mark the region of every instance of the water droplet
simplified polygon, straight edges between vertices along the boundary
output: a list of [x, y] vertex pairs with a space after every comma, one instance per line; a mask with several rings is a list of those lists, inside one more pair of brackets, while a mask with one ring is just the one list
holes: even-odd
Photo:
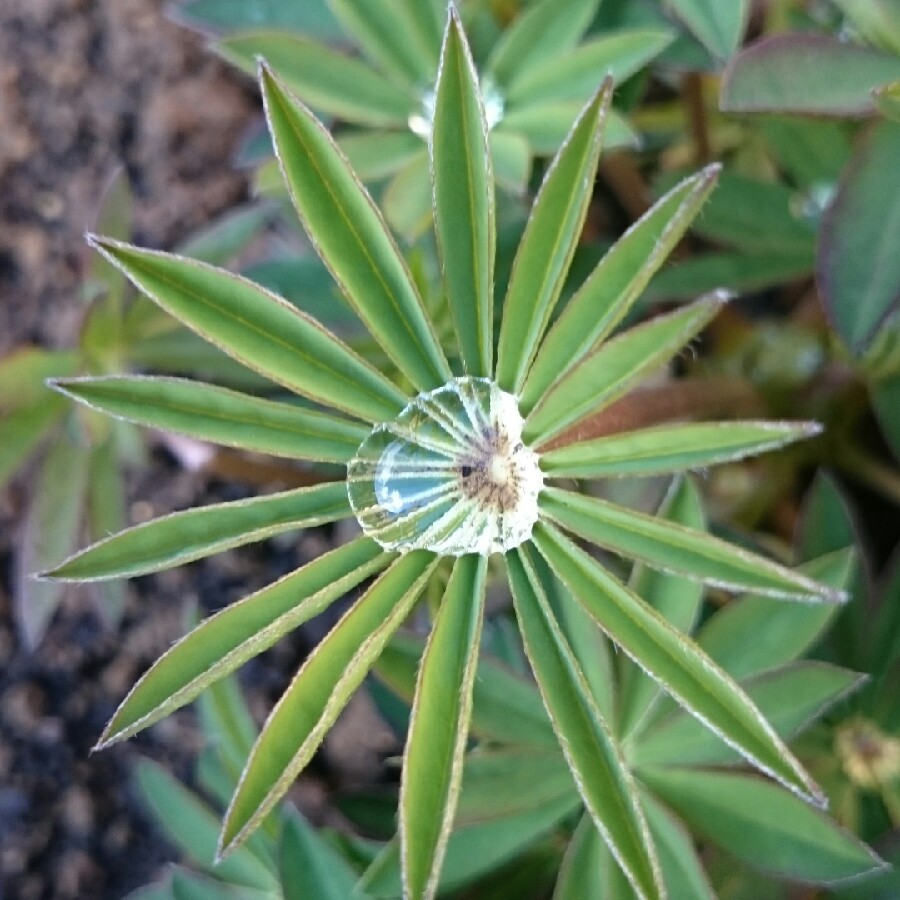
[[349, 464], [347, 480], [350, 503], [365, 533], [389, 550], [425, 549], [448, 556], [504, 552], [528, 540], [538, 516], [538, 495], [544, 482], [536, 454], [521, 442], [523, 421], [515, 398], [487, 379], [465, 377], [414, 398], [394, 421], [377, 426], [365, 440]]
[[[429, 140], [432, 130], [435, 110], [436, 94], [433, 88], [425, 91], [422, 95], [420, 110], [408, 116], [408, 128], [415, 134], [425, 140]], [[490, 77], [486, 76], [481, 81], [482, 98], [487, 126], [490, 131], [502, 120], [505, 108], [503, 96]]]

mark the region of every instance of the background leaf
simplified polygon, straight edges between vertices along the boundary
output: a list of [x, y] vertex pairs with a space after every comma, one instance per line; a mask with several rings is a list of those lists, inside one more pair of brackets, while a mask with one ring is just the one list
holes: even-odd
[[839, 190], [823, 219], [816, 270], [817, 278], [826, 310], [835, 329], [847, 345], [856, 353], [864, 350], [876, 335], [881, 324], [900, 305], [900, 261], [895, 250], [900, 244], [900, 178], [897, 173], [897, 161], [900, 157], [900, 123], [882, 122], [869, 133], [845, 171]]

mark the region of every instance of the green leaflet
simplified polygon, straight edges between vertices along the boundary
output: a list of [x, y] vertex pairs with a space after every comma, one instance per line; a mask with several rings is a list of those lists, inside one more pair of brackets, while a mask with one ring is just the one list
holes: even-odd
[[629, 389], [638, 379], [666, 362], [705, 327], [724, 303], [725, 297], [719, 294], [701, 299], [682, 310], [655, 318], [602, 345], [584, 358], [557, 381], [528, 415], [523, 433], [525, 442], [532, 445], [545, 442], [589, 414], [598, 412]]
[[[408, 161], [421, 154], [423, 147], [421, 139], [410, 131], [394, 132], [380, 132], [364, 130], [353, 131], [345, 130], [338, 136], [337, 143], [353, 170], [364, 181], [374, 181], [391, 176], [405, 166]], [[277, 162], [273, 161], [277, 174], [278, 186], [283, 185], [277, 166]]]
[[140, 575], [169, 568], [288, 531], [322, 524], [348, 516], [351, 512], [345, 486], [341, 482], [321, 485], [177, 512], [133, 527], [103, 540], [81, 551], [41, 576], [56, 580], [92, 581]]
[[[741, 683], [751, 699], [780, 736], [789, 740], [831, 706], [861, 686], [867, 676], [818, 661], [807, 661], [792, 664]], [[639, 769], [649, 766], [681, 766], [728, 765], [741, 762], [739, 756], [683, 711], [677, 710], [641, 734], [629, 755], [630, 763]]]
[[[558, 742], [544, 710], [530, 683], [515, 675], [492, 659], [482, 658], [478, 664], [479, 673], [474, 685], [474, 696], [470, 732], [482, 740], [514, 745], [530, 746], [542, 749], [556, 749]], [[410, 635], [402, 634], [395, 637], [385, 649], [376, 665], [376, 674], [396, 694], [410, 704], [413, 700], [418, 665], [423, 649], [423, 641]]]
[[[723, 76], [720, 95], [720, 108], [730, 112], [792, 112], [810, 115], [845, 116], [863, 116], [876, 111], [871, 90], [900, 77], [900, 57], [815, 32], [777, 34], [746, 48], [732, 59]], [[833, 78], [834, 72], [840, 72], [840, 78]]]
[[259, 74], [269, 127], [294, 206], [322, 260], [326, 263], [351, 304], [389, 357], [420, 391], [437, 388], [452, 376], [405, 262], [376, 207], [330, 135], [306, 107], [291, 95], [264, 64]]
[[552, 101], [583, 100], [596, 90], [596, 86], [609, 75], [617, 84], [636, 72], [657, 55], [672, 41], [672, 31], [657, 29], [625, 30], [584, 43], [563, 57], [554, 57], [524, 71], [508, 86], [507, 99], [511, 106], [524, 106]]
[[[821, 636], [840, 608], [831, 604], [787, 604], [767, 597], [747, 596], [733, 602], [704, 624], [697, 636], [698, 644], [731, 674], [736, 677], [745, 677], [783, 664], [799, 657]], [[853, 569], [854, 555], [852, 549], [829, 554], [800, 567], [802, 572], [839, 590], [846, 589]], [[747, 640], [747, 635], [753, 635], [753, 640]]]
[[60, 601], [65, 586], [32, 578], [31, 573], [42, 569], [74, 550], [81, 526], [90, 464], [90, 449], [81, 442], [70, 440], [67, 435], [61, 435], [49, 448], [39, 467], [24, 530], [21, 563], [22, 577], [15, 594], [16, 618], [23, 641], [31, 650], [40, 642]]
[[527, 653], [545, 704], [581, 795], [598, 829], [641, 900], [664, 897], [654, 848], [637, 800], [637, 790], [614, 738], [592, 700], [583, 674], [556, 621], [530, 562], [527, 549], [520, 549], [505, 556], [517, 614]]
[[[701, 611], [704, 591], [702, 585], [695, 581], [656, 570], [644, 564], [636, 564], [632, 571], [630, 586], [633, 591], [683, 633], [690, 634]], [[621, 669], [620, 691], [621, 703], [620, 734], [627, 736], [640, 727], [649, 715], [661, 695], [659, 686], [634, 664], [624, 664]], [[700, 495], [690, 479], [680, 479], [674, 482], [657, 513], [659, 518], [704, 532], [706, 525]]]
[[726, 59], [738, 49], [746, 27], [750, 8], [749, 0], [731, 0], [727, 3], [722, 3], [717, 0], [668, 0], [668, 5], [675, 14], [714, 56], [722, 60]]
[[[571, 795], [558, 797], [553, 800], [514, 816], [457, 827], [451, 835], [446, 858], [441, 876], [441, 891], [450, 891], [461, 887], [497, 869], [536, 842], [552, 833], [559, 823], [578, 809], [578, 797], [573, 790]], [[357, 888], [374, 897], [394, 900], [402, 894], [400, 849], [397, 840], [388, 844], [363, 876]]]
[[429, 898], [435, 895], [459, 794], [482, 624], [487, 556], [463, 556], [456, 562], [422, 659], [418, 679], [404, 758], [400, 797], [400, 835], [404, 850], [403, 863], [405, 893], [410, 897]]
[[284, 900], [347, 900], [354, 892], [358, 876], [342, 855], [296, 812], [291, 811], [286, 818], [281, 839], [279, 871]]
[[598, 563], [554, 529], [539, 523], [535, 530], [534, 541], [557, 575], [609, 636], [675, 699], [751, 762], [805, 799], [821, 804], [824, 800], [822, 793], [738, 685], [697, 646], [606, 572]]
[[134, 285], [181, 322], [249, 368], [305, 397], [335, 407], [372, 423], [394, 417], [406, 401], [401, 392], [318, 323], [278, 297], [238, 275], [181, 257], [142, 249], [92, 236], [88, 241], [130, 278]]
[[489, 377], [492, 373], [493, 339], [492, 302], [496, 237], [493, 176], [486, 123], [477, 74], [458, 15], [451, 6], [436, 91], [435, 112], [430, 144], [434, 196], [435, 230], [441, 254], [444, 285], [459, 341], [466, 374]]
[[57, 379], [51, 383], [60, 392], [95, 409], [138, 424], [188, 435], [201, 440], [279, 456], [318, 461], [347, 462], [370, 431], [358, 424], [291, 404], [269, 401], [216, 386], [175, 378], [128, 376], [107, 376], [95, 378]]
[[530, 411], [558, 378], [612, 332], [631, 308], [653, 276], [683, 236], [714, 187], [721, 167], [713, 165], [676, 186], [626, 232], [607, 253], [567, 305], [557, 322], [551, 327], [540, 349], [522, 390], [521, 407], [524, 412]]
[[742, 421], [666, 425], [629, 432], [621, 432], [589, 441], [564, 446], [541, 454], [541, 469], [553, 477], [592, 478], [618, 476], [642, 476], [664, 474], [705, 467], [735, 460], [773, 450], [791, 442], [815, 436], [821, 432], [821, 425], [811, 422]]
[[[582, 104], [576, 101], [550, 102], [511, 109], [507, 111], [495, 130], [499, 133], [510, 132], [526, 139], [533, 153], [544, 156], [550, 156], [557, 152], [582, 110]], [[635, 148], [640, 144], [639, 138], [622, 114], [611, 107], [607, 114], [603, 143], [607, 151], [624, 147]]]
[[885, 865], [872, 851], [821, 813], [790, 794], [756, 777], [722, 772], [679, 770], [654, 770], [644, 773], [643, 780], [697, 832], [750, 865], [779, 876], [817, 883], [826, 883], [870, 872]]
[[257, 828], [303, 769], [393, 633], [410, 612], [426, 582], [433, 573], [438, 561], [434, 554], [416, 550], [400, 558], [375, 583], [310, 655], [271, 713], [250, 756], [240, 784], [227, 811], [220, 841], [220, 855], [227, 854]]
[[368, 57], [372, 60], [397, 83], [411, 89], [428, 85], [434, 75], [433, 61], [424, 52], [424, 35], [418, 32], [416, 20], [410, 17], [411, 5], [403, 0], [382, 0], [377, 4], [361, 3], [356, 0], [329, 0], [330, 6], [348, 34], [355, 39]]
[[585, 812], [570, 840], [563, 859], [554, 893], [553, 900], [586, 900], [586, 898], [598, 898], [606, 896], [609, 871], [614, 865], [611, 856], [602, 842], [600, 835], [590, 815]]
[[170, 840], [176, 843], [189, 859], [204, 870], [238, 886], [260, 891], [278, 891], [279, 885], [278, 878], [265, 861], [253, 853], [249, 847], [244, 847], [223, 863], [214, 865], [219, 819], [218, 814], [168, 773], [162, 766], [148, 759], [141, 759], [136, 766], [135, 778], [142, 797]]
[[595, 16], [599, 0], [569, 0], [562, 16], [557, 0], [543, 0], [526, 9], [505, 28], [494, 45], [484, 70], [502, 87], [514, 83], [516, 79], [546, 61], [563, 59], [577, 44]]
[[256, 73], [258, 60], [262, 58], [278, 72], [288, 87], [306, 103], [322, 113], [354, 123], [376, 126], [405, 126], [408, 114], [415, 108], [415, 98], [410, 91], [396, 86], [365, 62], [301, 36], [278, 31], [244, 32], [223, 38], [213, 48], [227, 60], [251, 75]]
[[385, 567], [392, 558], [372, 541], [359, 539], [322, 557], [208, 618], [172, 647], [142, 676], [116, 712], [101, 737], [98, 746], [105, 746], [129, 737], [193, 699], [207, 687], [271, 645], [289, 631], [323, 611], [328, 605], [367, 577]]
[[612, 82], [607, 78], [602, 88], [587, 105], [551, 164], [534, 204], [515, 257], [505, 300], [499, 339], [496, 381], [502, 389], [517, 395], [561, 291], [582, 227], [591, 193], [588, 187], [593, 182], [599, 157], [605, 119], [612, 92]]
[[555, 522], [604, 548], [646, 563], [656, 568], [734, 590], [752, 590], [757, 593], [786, 599], [835, 602], [847, 600], [845, 594], [749, 551], [700, 531], [644, 514], [598, 499], [546, 486], [539, 499], [542, 512]]

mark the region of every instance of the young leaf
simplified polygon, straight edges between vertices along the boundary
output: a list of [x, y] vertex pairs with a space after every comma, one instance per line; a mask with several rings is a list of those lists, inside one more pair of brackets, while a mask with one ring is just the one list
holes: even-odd
[[575, 47], [594, 18], [598, 5], [598, 0], [568, 0], [565, 15], [561, 15], [557, 0], [542, 0], [527, 8], [503, 30], [495, 44], [485, 66], [485, 72], [502, 87], [512, 84], [519, 76], [549, 60], [561, 60]]
[[637, 799], [637, 790], [613, 737], [592, 700], [582, 673], [558, 626], [529, 559], [528, 551], [520, 549], [507, 555], [506, 560], [516, 611], [526, 648], [538, 685], [579, 790], [598, 829], [640, 899], [664, 897], [655, 851]]
[[271, 713], [251, 754], [240, 784], [227, 811], [220, 841], [220, 856], [227, 854], [257, 828], [307, 764], [330, 728], [394, 632], [408, 615], [437, 564], [434, 554], [415, 550], [396, 561], [341, 620], [306, 661]]
[[291, 404], [268, 401], [216, 386], [175, 378], [131, 376], [106, 376], [95, 378], [57, 379], [50, 384], [66, 396], [113, 416], [142, 425], [183, 434], [205, 441], [291, 458], [344, 463], [350, 460], [370, 430], [358, 424]]
[[531, 445], [543, 443], [589, 414], [597, 412], [627, 391], [637, 380], [665, 363], [699, 333], [718, 312], [726, 298], [716, 293], [672, 314], [659, 316], [602, 345], [559, 378], [528, 415], [523, 433], [524, 440]]
[[463, 556], [456, 562], [423, 656], [418, 679], [404, 758], [399, 810], [405, 892], [409, 897], [428, 898], [435, 896], [459, 793], [482, 623], [487, 557]]
[[558, 377], [608, 336], [631, 308], [654, 274], [684, 235], [716, 183], [721, 166], [713, 165], [675, 187], [624, 234], [608, 252], [566, 306], [561, 316], [548, 332], [522, 390], [521, 409], [529, 412]]
[[867, 135], [867, 139], [856, 151], [844, 174], [838, 191], [823, 218], [816, 266], [817, 280], [826, 310], [838, 334], [855, 353], [865, 350], [877, 334], [880, 326], [900, 306], [900, 264], [894, 251], [900, 243], [900, 198], [896, 189], [896, 164], [900, 156], [900, 123], [882, 122]]
[[[135, 285], [167, 312], [249, 368], [299, 394], [372, 422], [394, 417], [402, 408], [406, 400], [399, 390], [310, 317], [268, 291], [239, 276], [184, 258], [93, 237], [88, 240], [107, 258], [122, 269]], [[248, 317], [252, 317], [253, 327], [248, 328]]]
[[314, 526], [345, 517], [351, 512], [345, 486], [340, 482], [185, 510], [151, 520], [104, 539], [72, 556], [52, 569], [41, 573], [42, 577], [66, 581], [92, 581], [141, 575], [166, 569], [287, 531]]
[[677, 701], [755, 765], [806, 799], [819, 804], [825, 803], [822, 793], [742, 690], [701, 649], [612, 577], [593, 559], [554, 529], [539, 522], [534, 533], [535, 543], [556, 573], [609, 636]]
[[583, 900], [608, 896], [608, 882], [609, 872], [615, 865], [610, 853], [602, 842], [600, 835], [589, 813], [584, 813], [571, 839], [564, 855], [552, 900]]
[[102, 747], [129, 737], [192, 700], [209, 685], [233, 671], [246, 661], [269, 647], [289, 631], [323, 611], [329, 604], [368, 577], [386, 566], [393, 558], [369, 539], [359, 539], [320, 558], [220, 611], [200, 624], [156, 661], [132, 689], [107, 726], [97, 745]]
[[749, 865], [782, 877], [817, 883], [827, 883], [864, 874], [883, 867], [884, 863], [858, 839], [835, 824], [820, 812], [773, 785], [753, 776], [720, 772], [680, 770], [654, 770], [644, 774], [643, 780], [697, 832]]
[[[760, 41], [735, 56], [724, 72], [720, 97], [720, 107], [727, 112], [786, 112], [838, 116], [864, 116], [875, 112], [871, 89], [900, 78], [900, 57], [827, 36], [810, 32], [775, 35]], [[833, 78], [833, 72], [840, 72], [840, 78]]]
[[255, 74], [258, 59], [263, 58], [278, 72], [285, 83], [307, 104], [324, 114], [353, 123], [378, 127], [406, 125], [407, 117], [415, 107], [415, 98], [411, 91], [398, 87], [365, 62], [302, 36], [278, 31], [249, 31], [224, 38], [212, 46], [214, 50], [231, 63], [251, 75]]
[[537, 347], [560, 293], [584, 222], [600, 152], [604, 123], [612, 92], [612, 82], [608, 78], [601, 89], [586, 107], [550, 166], [535, 202], [516, 254], [506, 295], [498, 348], [497, 381], [502, 389], [518, 394]]
[[541, 454], [541, 469], [552, 477], [586, 478], [657, 475], [702, 468], [751, 456], [776, 449], [794, 441], [813, 437], [821, 432], [821, 426], [813, 422], [742, 421], [666, 425], [629, 432], [616, 433], [593, 440], [564, 446]]
[[296, 210], [319, 254], [332, 272], [342, 291], [389, 357], [420, 391], [437, 388], [452, 377], [405, 262], [389, 233], [382, 217], [328, 132], [304, 105], [291, 96], [266, 65], [260, 65], [260, 80], [268, 122], [282, 170]]
[[493, 176], [486, 123], [478, 77], [458, 15], [451, 6], [436, 89], [434, 120], [430, 139], [435, 215], [435, 229], [440, 249], [445, 290], [456, 328], [466, 374], [476, 376], [491, 376], [493, 363], [492, 308], [494, 258], [496, 239]]
[[793, 600], [839, 602], [846, 600], [845, 594], [749, 551], [700, 531], [653, 516], [646, 515], [606, 501], [546, 486], [539, 499], [542, 512], [555, 522], [606, 549], [642, 561], [655, 568], [733, 590], [751, 590], [759, 594]]

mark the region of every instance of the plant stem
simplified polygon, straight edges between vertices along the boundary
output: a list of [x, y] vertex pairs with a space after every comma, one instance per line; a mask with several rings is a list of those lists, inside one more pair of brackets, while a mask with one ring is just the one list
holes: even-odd
[[873, 458], [864, 452], [854, 447], [843, 447], [835, 454], [834, 463], [847, 474], [863, 484], [873, 489], [896, 504], [900, 506], [900, 474], [893, 467]]
[[702, 75], [698, 72], [688, 72], [684, 77], [682, 85], [682, 96], [686, 109], [690, 131], [694, 142], [695, 161], [697, 165], [706, 165], [712, 158], [712, 150], [704, 94]]

